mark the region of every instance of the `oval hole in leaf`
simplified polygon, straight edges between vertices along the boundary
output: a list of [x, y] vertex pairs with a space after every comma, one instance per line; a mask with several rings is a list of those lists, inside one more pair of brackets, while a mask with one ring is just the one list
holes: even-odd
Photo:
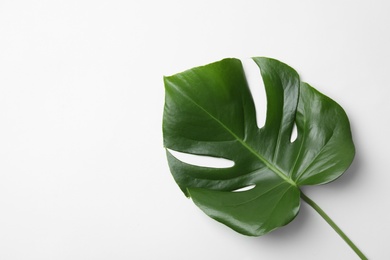
[[216, 168], [229, 168], [233, 166], [234, 166], [234, 161], [228, 159], [222, 158], [218, 158], [209, 156], [197, 155], [185, 153], [180, 152], [169, 149], [167, 149], [173, 156], [181, 161], [192, 165], [205, 167]]
[[235, 192], [241, 192], [250, 190], [254, 188], [255, 188], [256, 185], [248, 185], [250, 186], [246, 186], [232, 191]]
[[241, 59], [244, 71], [254, 102], [256, 113], [256, 117], [257, 125], [260, 129], [265, 125], [266, 117], [267, 105], [266, 94], [264, 85], [262, 77], [258, 65], [251, 59], [247, 58], [245, 59]]
[[298, 133], [296, 123], [294, 122], [292, 131], [290, 139], [291, 144], [292, 143], [297, 139]]

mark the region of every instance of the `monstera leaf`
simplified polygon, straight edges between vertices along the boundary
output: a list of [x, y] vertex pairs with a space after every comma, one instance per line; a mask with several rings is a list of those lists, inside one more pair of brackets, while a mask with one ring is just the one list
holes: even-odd
[[[300, 190], [300, 186], [322, 184], [335, 180], [348, 168], [354, 158], [354, 147], [347, 115], [337, 103], [300, 80], [299, 76], [295, 70], [283, 63], [273, 59], [260, 57], [253, 59], [259, 67], [263, 79], [267, 97], [266, 124], [261, 128], [257, 127], [255, 106], [247, 83], [241, 62], [237, 59], [225, 59], [205, 66], [194, 68], [178, 74], [164, 78], [166, 94], [163, 123], [164, 146], [172, 150], [185, 153], [223, 158], [234, 161], [234, 166], [227, 168], [203, 167], [185, 163], [175, 157], [167, 150], [167, 157], [171, 172], [175, 180], [186, 196], [191, 197], [195, 204], [209, 216], [243, 234], [253, 236], [259, 236], [267, 233], [292, 221], [298, 213], [300, 205], [300, 197], [307, 198]], [[294, 123], [298, 133], [295, 141], [290, 141]], [[252, 189], [244, 191], [235, 190], [254, 185]]]

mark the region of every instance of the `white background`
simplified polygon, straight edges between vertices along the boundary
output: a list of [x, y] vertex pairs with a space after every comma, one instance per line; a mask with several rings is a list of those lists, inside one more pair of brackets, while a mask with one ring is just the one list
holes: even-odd
[[162, 77], [227, 57], [267, 56], [279, 59], [297, 69], [303, 79], [341, 104], [349, 115], [357, 151], [354, 163], [344, 176], [331, 184], [304, 189], [339, 225], [370, 259], [390, 259], [388, 242], [390, 211], [389, 131], [390, 93], [390, 5], [388, 1], [209, 1], [30, 1], [0, 0], [0, 259], [229, 259], [358, 259], [354, 253], [324, 221], [308, 205], [303, 205], [297, 218], [287, 226], [262, 237], [256, 238], [242, 236], [207, 217], [189, 200], [184, 197], [170, 175], [163, 148], [161, 126], [164, 97]]

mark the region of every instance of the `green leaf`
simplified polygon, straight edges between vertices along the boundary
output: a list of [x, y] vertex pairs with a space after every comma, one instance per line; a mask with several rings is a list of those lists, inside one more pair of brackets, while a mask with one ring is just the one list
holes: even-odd
[[[299, 76], [295, 70], [283, 63], [269, 58], [258, 57], [253, 59], [259, 67], [263, 79], [267, 97], [267, 110], [265, 126], [261, 128], [257, 128], [255, 106], [247, 83], [241, 62], [237, 59], [225, 59], [205, 66], [194, 68], [178, 74], [164, 78], [166, 94], [163, 122], [164, 146], [172, 150], [187, 153], [228, 159], [234, 161], [234, 166], [227, 168], [202, 167], [180, 161], [167, 150], [167, 157], [171, 172], [175, 180], [186, 196], [191, 197], [195, 204], [209, 216], [243, 234], [257, 236], [265, 234], [292, 221], [298, 213], [300, 205], [300, 186], [322, 184], [335, 180], [348, 168], [354, 158], [354, 148], [348, 119], [343, 109], [335, 102], [300, 80]], [[298, 134], [295, 141], [290, 141], [294, 122], [297, 127]], [[235, 190], [255, 184], [253, 189], [242, 191]]]

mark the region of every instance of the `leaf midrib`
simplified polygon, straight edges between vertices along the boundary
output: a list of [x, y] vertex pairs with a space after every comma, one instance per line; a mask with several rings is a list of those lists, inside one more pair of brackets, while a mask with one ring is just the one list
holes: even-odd
[[242, 145], [250, 152], [263, 162], [267, 167], [285, 181], [289, 183], [294, 186], [297, 186], [295, 182], [284, 174], [282, 170], [278, 169], [277, 167], [273, 165], [265, 158], [246, 143], [222, 122], [199, 104], [185, 93], [172, 82], [171, 82], [173, 87], [182, 95], [199, 108], [219, 124], [229, 133]]

